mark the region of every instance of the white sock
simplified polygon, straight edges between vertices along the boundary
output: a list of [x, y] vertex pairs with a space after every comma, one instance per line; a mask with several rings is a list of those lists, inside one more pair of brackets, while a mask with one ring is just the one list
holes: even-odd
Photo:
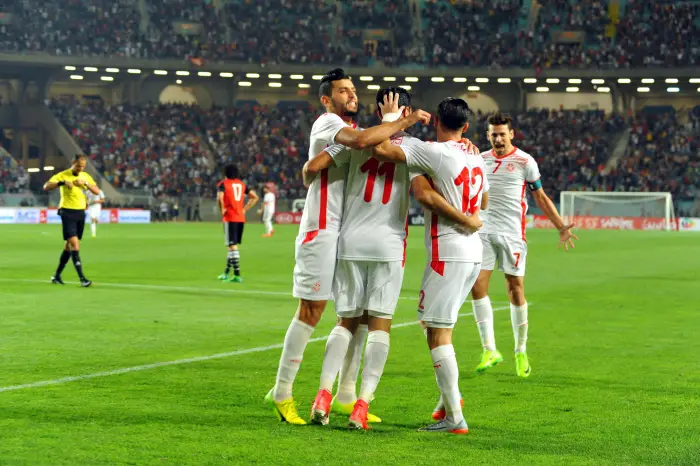
[[350, 343], [344, 360], [341, 368], [338, 383], [338, 390], [336, 396], [339, 403], [344, 404], [353, 403], [357, 400], [356, 387], [362, 359], [362, 355], [368, 331], [368, 325], [360, 325], [354, 335]]
[[388, 356], [390, 345], [390, 337], [389, 333], [377, 330], [369, 332], [365, 353], [365, 363], [362, 375], [362, 381], [359, 398], [368, 403], [372, 400], [372, 398], [381, 378]]
[[510, 305], [511, 319], [515, 343], [515, 352], [526, 352], [526, 345], [528, 330], [528, 304], [526, 303], [521, 306], [516, 306], [511, 303]]
[[495, 351], [496, 349], [494, 330], [493, 310], [491, 305], [490, 298], [487, 296], [484, 298], [472, 301], [473, 314], [478, 328], [484, 350], [488, 350]]
[[93, 221], [91, 224], [91, 231], [93, 236], [96, 236], [96, 230], [97, 224]]
[[431, 351], [431, 355], [438, 384], [445, 407], [447, 420], [454, 423], [459, 423], [464, 419], [460, 402], [460, 393], [458, 384], [459, 372], [453, 345], [450, 344], [437, 347]]
[[331, 392], [336, 378], [345, 358], [351, 340], [353, 336], [351, 332], [342, 326], [335, 326], [331, 332], [327, 341], [321, 373], [319, 389], [324, 389]]
[[304, 352], [310, 338], [315, 328], [295, 318], [294, 317], [286, 333], [275, 385], [273, 392], [274, 399], [279, 402], [283, 401], [292, 397], [292, 386], [302, 361]]

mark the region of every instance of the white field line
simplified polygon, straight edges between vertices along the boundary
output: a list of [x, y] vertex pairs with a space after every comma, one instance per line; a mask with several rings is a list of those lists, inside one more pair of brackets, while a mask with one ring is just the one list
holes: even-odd
[[[292, 297], [291, 293], [287, 292], [264, 290], [253, 290], [237, 288], [217, 289], [180, 286], [141, 284], [119, 283], [110, 283], [96, 282], [93, 286], [101, 288], [104, 287], [151, 290], [172, 291], [201, 292], [244, 294], [278, 296], [283, 296]], [[0, 278], [0, 282], [39, 283], [47, 284], [51, 282], [48, 280]], [[418, 295], [412, 297], [402, 296], [398, 299], [405, 300], [418, 300]], [[78, 282], [74, 282], [66, 281], [65, 283], [69, 285], [78, 285]], [[492, 304], [504, 304], [504, 302], [492, 301]]]
[[[79, 381], [122, 374], [149, 370], [161, 367], [186, 364], [217, 359], [232, 357], [252, 353], [263, 352], [276, 349], [281, 349], [284, 344], [277, 344], [273, 345], [263, 346], [209, 355], [141, 365], [123, 368], [114, 370], [74, 376], [70, 376], [56, 379], [35, 382], [24, 384], [0, 387], [0, 393], [62, 384]], [[392, 325], [392, 328], [399, 328], [411, 326], [417, 324], [417, 321], [411, 321]], [[309, 343], [319, 342], [327, 340], [327, 336], [314, 338], [309, 340]], [[495, 307], [494, 311], [509, 309], [509, 305], [508, 306]], [[473, 315], [472, 311], [460, 314], [461, 317]]]

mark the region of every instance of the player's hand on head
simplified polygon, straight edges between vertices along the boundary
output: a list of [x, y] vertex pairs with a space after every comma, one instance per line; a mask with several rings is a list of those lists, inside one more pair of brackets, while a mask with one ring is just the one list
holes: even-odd
[[430, 123], [432, 117], [430, 113], [423, 110], [418, 109], [413, 112], [407, 117], [411, 123], [413, 125], [420, 122], [426, 125]]
[[580, 239], [570, 230], [574, 227], [574, 223], [569, 225], [566, 225], [559, 230], [559, 240], [558, 249], [563, 245], [566, 251], [568, 252], [570, 246], [572, 249], [576, 247], [573, 241]]
[[397, 113], [402, 114], [405, 107], [399, 107], [399, 94], [391, 92], [383, 97], [383, 102], [378, 104], [380, 110], [382, 115], [393, 114]]

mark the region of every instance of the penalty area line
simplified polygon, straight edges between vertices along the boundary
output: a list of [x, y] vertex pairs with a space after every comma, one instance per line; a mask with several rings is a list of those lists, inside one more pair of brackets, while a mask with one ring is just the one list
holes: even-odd
[[[144, 371], [170, 366], [188, 364], [243, 355], [253, 353], [263, 352], [282, 348], [283, 344], [270, 345], [214, 354], [208, 355], [140, 365], [112, 370], [74, 376], [70, 376], [66, 377], [23, 384], [0, 387], [0, 393], [14, 391], [58, 385], [74, 382], [129, 373]], [[416, 325], [418, 321], [411, 321], [392, 325], [392, 328], [401, 328]], [[313, 343], [326, 341], [328, 337], [324, 336], [310, 339], [308, 343]], [[509, 306], [493, 307], [494, 312], [509, 309]], [[474, 315], [472, 312], [458, 314], [463, 317]]]

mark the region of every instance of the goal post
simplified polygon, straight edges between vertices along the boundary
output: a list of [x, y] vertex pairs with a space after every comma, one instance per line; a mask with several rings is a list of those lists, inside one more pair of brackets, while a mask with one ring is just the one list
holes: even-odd
[[583, 191], [562, 191], [560, 195], [560, 214], [567, 223], [575, 222], [576, 218], [588, 218], [592, 217], [637, 219], [649, 222], [661, 222], [662, 229], [669, 231], [675, 229], [675, 216], [671, 193], [667, 192], [605, 192]]

